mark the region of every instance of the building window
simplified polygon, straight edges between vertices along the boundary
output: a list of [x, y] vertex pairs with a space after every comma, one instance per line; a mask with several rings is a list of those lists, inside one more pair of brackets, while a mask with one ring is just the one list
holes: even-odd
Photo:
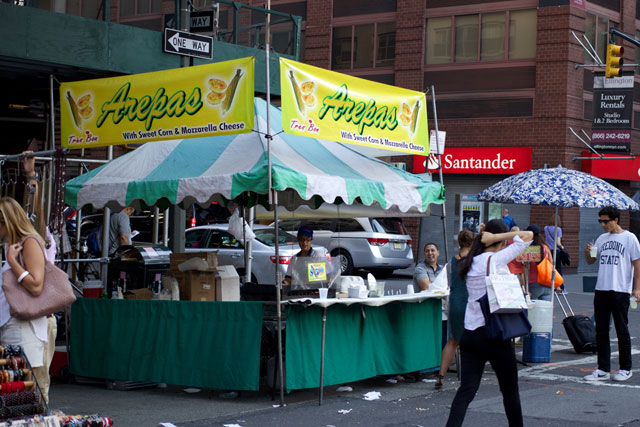
[[[636, 48], [634, 49], [635, 55], [635, 62], [636, 64], [640, 64], [640, 49]], [[635, 39], [638, 40], [640, 40], [640, 31], [636, 31], [635, 35]], [[640, 72], [640, 66], [636, 66], [636, 73]], [[640, 127], [640, 123], [638, 123], [638, 127]]]
[[[483, 61], [497, 61], [534, 58], [536, 46], [536, 32], [537, 10], [521, 10], [519, 11], [502, 12], [446, 17], [428, 18], [426, 28], [426, 47], [425, 64], [436, 64], [459, 63]], [[453, 42], [453, 53], [451, 47]]]
[[451, 47], [452, 21], [451, 17], [444, 17], [442, 18], [432, 18], [427, 21], [427, 29], [426, 64], [439, 64], [451, 62]]
[[596, 50], [601, 58], [605, 61], [606, 59], [606, 47], [608, 39], [609, 20], [605, 18], [598, 17], [597, 24], [597, 37]]
[[[587, 13], [585, 25], [585, 35], [591, 44], [595, 49], [602, 62], [606, 61], [606, 47], [608, 39], [608, 34], [609, 28], [617, 28], [617, 23], [609, 21], [609, 19], [599, 16]], [[590, 55], [585, 52], [585, 63], [593, 63], [594, 59]]]
[[395, 57], [396, 26], [394, 22], [389, 22], [387, 23], [382, 23], [377, 25], [376, 63], [376, 67], [393, 66]]
[[479, 26], [478, 21], [479, 15], [468, 15], [466, 16], [459, 16], [455, 17], [455, 62], [466, 62], [477, 61], [478, 57], [478, 32]]
[[395, 59], [395, 23], [391, 22], [373, 24], [353, 25], [333, 28], [332, 53], [332, 69], [357, 69], [383, 67], [392, 67]]
[[355, 25], [354, 30], [353, 45], [354, 49], [353, 54], [353, 68], [371, 68], [373, 64], [374, 28], [374, 24], [366, 24], [364, 25]]
[[79, 16], [92, 19], [100, 19], [103, 15], [101, 8], [100, 10], [102, 0], [69, 0], [67, 3], [67, 14]]
[[347, 69], [351, 68], [351, 56], [352, 34], [352, 26], [347, 27], [337, 27], [333, 29], [332, 56], [332, 69]]
[[534, 58], [536, 51], [536, 42], [537, 10], [522, 10], [520, 11], [512, 11], [509, 15], [509, 59], [517, 59]]
[[139, 15], [156, 14], [161, 13], [162, 9], [162, 0], [120, 0], [120, 17], [130, 17]]
[[503, 12], [499, 13], [490, 13], [482, 15], [481, 26], [481, 61], [503, 60], [505, 53], [505, 30], [506, 24], [505, 20], [506, 14]]

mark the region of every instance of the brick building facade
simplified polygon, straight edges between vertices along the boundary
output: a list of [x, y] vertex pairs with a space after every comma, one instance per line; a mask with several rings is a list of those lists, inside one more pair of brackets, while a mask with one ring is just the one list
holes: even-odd
[[[478, 147], [530, 147], [533, 153], [530, 168], [561, 166], [579, 170], [583, 168], [581, 157], [587, 147], [570, 133], [569, 129], [591, 131], [593, 72], [599, 68], [575, 66], [593, 62], [573, 36], [572, 31], [581, 39], [585, 33], [603, 60], [608, 28], [612, 26], [633, 36], [639, 27], [639, 1], [600, 0], [583, 2], [579, 0], [527, 0], [486, 2], [478, 0], [410, 0], [378, 1], [272, 0], [272, 8], [285, 11], [304, 4], [304, 63], [410, 89], [424, 91], [435, 85], [439, 129], [447, 132], [446, 146], [472, 150]], [[366, 25], [395, 21], [395, 50], [392, 66], [376, 67], [377, 57], [372, 66], [355, 66], [361, 40], [356, 40]], [[509, 175], [497, 171], [493, 174], [443, 175], [447, 189], [447, 230], [451, 256], [453, 252], [453, 237], [459, 229], [457, 193], [474, 193], [478, 187], [487, 186]], [[563, 242], [575, 260], [582, 258], [581, 247], [600, 233], [593, 211], [581, 209], [559, 209], [565, 235]], [[442, 233], [438, 207], [433, 207], [434, 217], [418, 220], [406, 219], [405, 223], [415, 237], [422, 232], [420, 239], [414, 238], [416, 256], [425, 241], [437, 240]], [[554, 210], [548, 207], [509, 206], [521, 227], [533, 222], [543, 227]], [[333, 51], [342, 47], [334, 40], [349, 24], [354, 27], [352, 67], [337, 67]], [[529, 35], [535, 42], [533, 54], [518, 55], [518, 35], [510, 26], [533, 27]], [[471, 49], [470, 58], [458, 54], [468, 40], [458, 37], [469, 23], [480, 27], [477, 38], [469, 38], [478, 44], [478, 56]], [[450, 46], [431, 43], [430, 19], [449, 30]], [[513, 59], [511, 46], [485, 56], [484, 45], [495, 41], [491, 33], [496, 27], [503, 32], [498, 42], [515, 46]], [[631, 153], [637, 153], [640, 122], [640, 104], [635, 101]], [[637, 192], [634, 180], [608, 180], [630, 196]], [[629, 63], [637, 62], [635, 48], [625, 41], [625, 60]], [[446, 46], [445, 61], [429, 60], [441, 46]], [[411, 158], [404, 156], [391, 159], [404, 162], [410, 171], [412, 166]], [[629, 227], [629, 214], [623, 215], [623, 227]], [[613, 169], [620, 166], [613, 160], [608, 162]], [[429, 119], [434, 118], [429, 102]], [[639, 93], [633, 100], [640, 101]]]
[[[593, 62], [570, 32], [582, 39], [584, 33], [603, 59], [610, 26], [632, 35], [640, 34], [640, 0], [498, 0], [489, 2], [473, 0], [271, 0], [271, 9], [303, 17], [303, 48], [300, 60], [312, 65], [396, 86], [423, 91], [435, 86], [439, 129], [447, 132], [445, 147], [472, 154], [479, 148], [491, 148], [493, 155], [504, 155], [506, 149], [528, 149], [531, 154], [530, 169], [560, 165], [581, 171], [598, 162], [608, 164], [599, 175], [632, 196], [638, 190], [637, 175], [624, 161], [584, 161], [580, 159], [587, 148], [569, 132], [569, 127], [589, 133], [593, 112], [593, 72], [600, 68], [575, 66]], [[156, 31], [162, 30], [176, 3], [172, 0], [137, 0], [130, 2], [111, 0], [107, 18], [98, 0], [67, 2], [41, 0], [32, 7]], [[509, 175], [506, 170], [458, 171], [443, 174], [447, 193], [445, 228], [450, 255], [454, 252], [453, 237], [461, 228], [465, 199]], [[580, 249], [600, 232], [593, 210], [561, 209], [565, 245], [575, 260], [582, 258]], [[414, 237], [416, 255], [427, 240], [445, 243], [440, 207], [434, 205], [431, 217], [404, 221]], [[553, 209], [543, 207], [508, 206], [519, 225], [544, 225]], [[635, 91], [631, 151], [637, 153], [640, 125], [640, 91]], [[277, 53], [291, 48], [292, 37], [276, 25], [273, 30], [273, 46]], [[120, 68], [104, 69], [101, 74], [89, 69], [73, 79], [92, 78], [136, 71], [124, 62]], [[264, 44], [264, 34], [250, 29], [236, 43], [256, 48]], [[264, 19], [264, 13], [245, 10], [239, 17], [239, 25], [251, 25]], [[640, 63], [640, 56], [629, 42], [624, 42], [626, 63]], [[221, 28], [229, 29], [232, 6], [221, 4]], [[640, 222], [636, 214], [624, 214], [623, 225], [637, 232]], [[482, 222], [499, 212], [500, 207], [484, 205], [481, 215]], [[413, 171], [413, 159], [408, 156], [396, 156], [387, 160], [406, 163], [408, 170]], [[37, 96], [46, 102], [48, 83], [39, 80]], [[198, 9], [211, 9], [212, 0], [194, 0], [191, 5]], [[628, 174], [612, 179], [607, 170], [630, 169]], [[244, 0], [245, 4], [264, 7], [264, 0]], [[15, 94], [25, 92], [23, 87], [13, 84]], [[59, 65], [53, 64], [48, 73], [59, 73]], [[428, 93], [429, 119], [434, 118]], [[132, 63], [141, 59], [125, 52]], [[43, 141], [44, 126], [35, 138]], [[95, 156], [104, 156], [104, 149], [98, 149]], [[77, 72], [67, 64], [64, 72]]]

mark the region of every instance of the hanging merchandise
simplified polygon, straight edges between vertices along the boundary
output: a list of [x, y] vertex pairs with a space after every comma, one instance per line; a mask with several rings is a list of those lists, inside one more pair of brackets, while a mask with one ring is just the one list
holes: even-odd
[[61, 233], [64, 223], [63, 211], [64, 209], [64, 199], [63, 194], [66, 169], [66, 157], [62, 148], [57, 148], [54, 158], [54, 178], [52, 194], [52, 204], [51, 213], [49, 219], [49, 227], [52, 233], [59, 237]]
[[60, 249], [60, 259], [64, 258], [64, 249], [61, 243], [65, 226], [64, 215], [64, 186], [66, 171], [66, 160], [65, 151], [61, 148], [57, 148], [54, 157], [54, 179], [52, 191], [52, 199], [51, 210], [49, 219], [48, 228], [54, 239]]

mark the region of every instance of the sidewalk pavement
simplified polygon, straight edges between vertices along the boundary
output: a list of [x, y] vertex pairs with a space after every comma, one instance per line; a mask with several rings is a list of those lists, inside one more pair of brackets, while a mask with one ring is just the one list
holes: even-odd
[[[419, 382], [399, 381], [396, 385], [386, 382], [387, 377], [377, 377], [349, 384], [351, 392], [339, 393], [336, 386], [325, 387], [323, 407], [318, 405], [318, 389], [294, 391], [284, 397], [286, 408], [279, 407], [279, 394], [273, 400], [266, 388], [258, 392], [242, 392], [235, 398], [225, 398], [225, 391], [206, 390], [190, 393], [187, 387], [170, 385], [165, 388], [154, 387], [123, 391], [106, 389], [104, 381], [93, 384], [51, 384], [51, 407], [67, 414], [95, 414], [111, 417], [115, 426], [154, 426], [165, 423], [188, 427], [229, 425], [234, 427], [269, 426], [372, 426], [444, 425], [458, 383], [455, 373], [449, 373], [443, 390], [435, 392], [431, 375]], [[525, 424], [552, 426], [580, 426], [611, 425], [640, 426], [640, 412], [634, 409], [640, 399], [640, 374], [625, 383], [588, 384], [581, 378], [595, 367], [595, 355], [577, 355], [571, 347], [560, 323], [564, 315], [556, 309], [554, 319], [554, 339], [550, 364], [532, 364], [520, 367], [520, 384]], [[465, 426], [506, 425], [499, 389], [494, 376], [488, 365], [481, 388], [469, 410]], [[586, 314], [592, 313], [592, 294], [582, 293], [582, 273], [564, 277], [574, 311]], [[640, 362], [640, 350], [636, 350], [640, 328], [640, 310], [634, 310], [630, 315], [636, 367]], [[363, 400], [363, 395], [371, 391], [381, 391], [381, 400], [371, 402]], [[617, 368], [617, 356], [611, 366]], [[520, 359], [522, 350], [516, 346]]]

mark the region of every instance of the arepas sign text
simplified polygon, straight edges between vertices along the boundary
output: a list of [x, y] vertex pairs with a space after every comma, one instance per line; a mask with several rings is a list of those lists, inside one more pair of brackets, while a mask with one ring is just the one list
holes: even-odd
[[285, 132], [413, 154], [428, 154], [428, 139], [426, 101], [424, 93], [386, 85], [322, 69], [286, 59], [280, 58], [281, 75], [282, 125]]
[[253, 129], [254, 57], [225, 62], [150, 73], [61, 84], [60, 90], [61, 110], [62, 145], [67, 148], [82, 148], [194, 137], [199, 137], [249, 132]]

